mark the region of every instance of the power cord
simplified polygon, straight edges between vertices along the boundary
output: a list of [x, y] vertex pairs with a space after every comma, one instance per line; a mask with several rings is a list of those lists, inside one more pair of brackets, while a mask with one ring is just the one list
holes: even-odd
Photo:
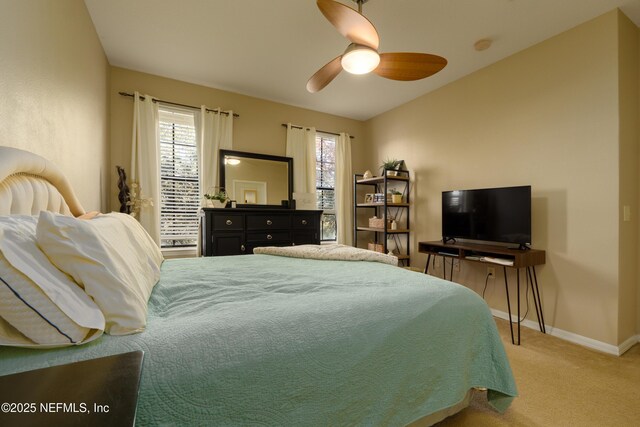
[[488, 283], [488, 279], [491, 277], [491, 274], [487, 274], [486, 276], [484, 288], [482, 293], [482, 297], [484, 300], [485, 296], [485, 292], [487, 288]]
[[[449, 257], [443, 257], [443, 269], [445, 276], [446, 274], [447, 266], [451, 264], [451, 268], [450, 271], [454, 270], [457, 263], [461, 262], [459, 260], [454, 258], [448, 259], [447, 258]], [[449, 280], [453, 282], [453, 273], [450, 273], [451, 276]], [[434, 270], [435, 268], [435, 256], [434, 258]]]

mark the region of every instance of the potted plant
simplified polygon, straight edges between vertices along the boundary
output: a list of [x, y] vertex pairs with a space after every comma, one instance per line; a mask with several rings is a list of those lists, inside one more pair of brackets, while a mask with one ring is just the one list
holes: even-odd
[[401, 161], [396, 159], [387, 159], [381, 164], [380, 168], [382, 172], [382, 174], [386, 174], [385, 173], [389, 176], [393, 176], [397, 175], [397, 170], [401, 163]]
[[402, 203], [402, 193], [399, 191], [395, 189], [391, 189], [390, 192], [391, 193], [392, 203], [396, 204], [397, 203]]
[[211, 207], [218, 208], [223, 208], [227, 205], [228, 197], [224, 189], [220, 188], [218, 191], [204, 194], [205, 199], [211, 204]]

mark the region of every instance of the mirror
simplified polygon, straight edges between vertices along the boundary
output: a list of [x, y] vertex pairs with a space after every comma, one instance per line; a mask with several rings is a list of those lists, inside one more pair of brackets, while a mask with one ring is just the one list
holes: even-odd
[[268, 208], [290, 208], [292, 204], [293, 170], [293, 159], [288, 157], [276, 156], [228, 150], [220, 150], [219, 162], [220, 184], [225, 190], [229, 198], [236, 201], [237, 207]]

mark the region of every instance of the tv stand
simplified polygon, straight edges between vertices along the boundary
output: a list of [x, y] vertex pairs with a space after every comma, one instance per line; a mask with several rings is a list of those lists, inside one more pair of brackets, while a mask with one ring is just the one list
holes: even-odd
[[[512, 344], [516, 344], [514, 336], [509, 294], [507, 274], [507, 268], [512, 268], [516, 270], [517, 284], [517, 345], [520, 345], [520, 270], [525, 268], [525, 273], [532, 284], [532, 290], [535, 308], [540, 331], [546, 333], [535, 266], [545, 264], [545, 251], [528, 248], [524, 245], [526, 249], [470, 243], [446, 243], [449, 239], [443, 241], [435, 241], [419, 242], [419, 252], [428, 254], [424, 273], [427, 274], [432, 256], [438, 256], [456, 258], [461, 261], [466, 261], [499, 266], [503, 267]], [[451, 262], [450, 279], [453, 280], [453, 262]], [[443, 277], [446, 281], [446, 270], [443, 263]]]

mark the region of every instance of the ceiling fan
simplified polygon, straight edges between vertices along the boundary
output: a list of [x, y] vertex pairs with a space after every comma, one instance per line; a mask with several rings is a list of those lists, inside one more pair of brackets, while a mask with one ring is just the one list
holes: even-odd
[[355, 74], [365, 74], [372, 71], [382, 77], [393, 80], [410, 81], [426, 78], [442, 70], [447, 64], [447, 59], [433, 54], [400, 52], [390, 53], [378, 53], [379, 39], [378, 33], [372, 23], [362, 15], [362, 5], [369, 0], [351, 0], [358, 4], [358, 11], [334, 0], [317, 0], [317, 6], [330, 23], [344, 36], [351, 42], [343, 54], [333, 59], [317, 71], [308, 81], [306, 87], [309, 92], [314, 93], [320, 91], [332, 81], [342, 70]]

